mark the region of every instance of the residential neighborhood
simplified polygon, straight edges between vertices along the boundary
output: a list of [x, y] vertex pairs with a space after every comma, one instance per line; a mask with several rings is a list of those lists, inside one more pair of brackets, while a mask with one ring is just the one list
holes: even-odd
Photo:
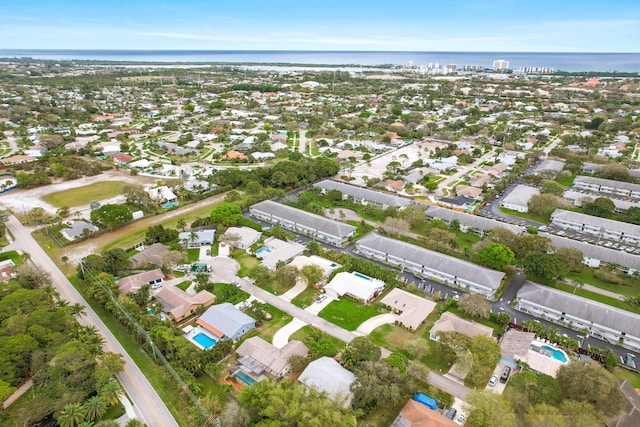
[[[19, 418], [42, 399], [41, 388], [58, 400], [63, 381], [72, 382], [75, 354], [90, 366], [77, 391], [84, 401], [104, 397], [103, 382], [116, 391], [112, 410], [119, 426], [144, 417], [146, 425], [164, 425], [144, 413], [139, 384], [154, 392], [178, 425], [255, 425], [272, 420], [254, 405], [261, 397], [326, 409], [346, 425], [481, 425], [479, 407], [497, 407], [508, 422], [494, 425], [532, 425], [532, 413], [542, 409], [562, 419], [562, 425], [581, 425], [584, 413], [599, 425], [629, 425], [640, 384], [640, 230], [640, 142], [637, 76], [609, 75], [599, 78], [565, 74], [457, 70], [438, 76], [409, 67], [334, 70], [276, 67], [272, 71], [239, 66], [134, 66], [8, 59], [0, 62], [0, 152], [2, 235], [0, 239], [0, 280], [7, 286], [0, 297], [7, 365], [0, 382], [7, 419]], [[45, 402], [32, 423], [60, 415], [63, 409]], [[575, 378], [585, 379], [580, 389], [594, 390], [586, 399], [576, 392]], [[530, 390], [533, 385], [554, 398], [543, 400]], [[15, 337], [24, 338], [24, 346], [10, 344]]]

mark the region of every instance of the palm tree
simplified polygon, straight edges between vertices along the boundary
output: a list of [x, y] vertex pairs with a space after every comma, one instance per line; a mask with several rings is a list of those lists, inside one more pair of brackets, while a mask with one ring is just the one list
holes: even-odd
[[120, 395], [122, 394], [122, 390], [120, 384], [114, 380], [111, 380], [103, 385], [98, 391], [98, 395], [104, 399], [105, 403], [111, 406], [118, 404]]
[[103, 398], [99, 396], [94, 396], [85, 402], [84, 407], [86, 411], [86, 416], [87, 421], [94, 421], [101, 418], [107, 411], [107, 406]]
[[84, 420], [86, 413], [85, 408], [79, 403], [71, 403], [66, 405], [59, 415], [57, 420], [60, 427], [75, 427], [81, 425]]
[[74, 304], [70, 306], [70, 311], [73, 316], [77, 318], [83, 315], [86, 315], [86, 308], [83, 304], [79, 303], [74, 303]]
[[198, 235], [195, 231], [191, 231], [188, 238], [188, 241], [193, 244], [194, 243], [198, 241]]
[[92, 355], [98, 355], [103, 352], [103, 348], [105, 341], [103, 337], [99, 331], [95, 326], [91, 325], [92, 326], [83, 326], [78, 329], [75, 334], [75, 338], [87, 346]]
[[145, 425], [143, 422], [136, 418], [133, 418], [126, 422], [125, 427], [144, 427]]

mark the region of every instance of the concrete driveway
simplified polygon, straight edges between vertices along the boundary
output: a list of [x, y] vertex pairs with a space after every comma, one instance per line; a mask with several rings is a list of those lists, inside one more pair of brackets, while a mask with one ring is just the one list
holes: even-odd
[[328, 296], [327, 297], [324, 301], [323, 301], [319, 303], [315, 302], [304, 310], [312, 314], [316, 315], [323, 309], [331, 303], [335, 298], [327, 294], [323, 294]]
[[307, 323], [297, 318], [293, 318], [291, 322], [290, 322], [280, 329], [275, 333], [272, 340], [272, 344], [277, 348], [281, 348], [285, 346], [289, 341], [290, 336], [297, 331], [303, 327], [307, 325]]
[[297, 280], [296, 285], [281, 295], [281, 298], [289, 302], [301, 293], [307, 288], [307, 283], [302, 280]]
[[356, 335], [360, 335], [365, 336], [370, 334], [376, 328], [385, 324], [393, 324], [397, 319], [399, 315], [392, 313], [388, 313], [386, 314], [382, 314], [371, 318], [362, 323], [354, 332]]

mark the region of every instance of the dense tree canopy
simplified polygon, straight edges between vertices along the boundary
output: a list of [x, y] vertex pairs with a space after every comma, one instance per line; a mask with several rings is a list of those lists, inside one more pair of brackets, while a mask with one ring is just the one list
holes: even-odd
[[122, 205], [112, 204], [102, 205], [99, 209], [92, 210], [90, 216], [93, 223], [104, 229], [112, 230], [131, 221], [133, 218], [132, 214], [128, 207]]
[[320, 394], [296, 381], [290, 382], [285, 380], [277, 383], [269, 379], [255, 384], [250, 387], [244, 387], [237, 398], [248, 410], [251, 416], [252, 424], [256, 426], [278, 426], [287, 427], [302, 426], [317, 427], [336, 426], [353, 427], [357, 425], [355, 416], [352, 410], [330, 400], [325, 395]]
[[475, 258], [480, 264], [499, 270], [504, 271], [508, 265], [513, 264], [515, 260], [515, 256], [512, 250], [507, 246], [497, 243], [490, 243], [479, 251]]

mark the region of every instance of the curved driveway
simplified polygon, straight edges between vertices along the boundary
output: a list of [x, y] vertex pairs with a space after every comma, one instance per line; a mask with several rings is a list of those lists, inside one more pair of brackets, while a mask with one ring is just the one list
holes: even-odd
[[96, 327], [105, 339], [105, 350], [112, 352], [122, 354], [125, 361], [124, 370], [118, 377], [128, 395], [133, 402], [138, 417], [148, 425], [156, 427], [177, 427], [178, 425], [174, 418], [149, 382], [115, 337], [64, 275], [61, 271], [30, 234], [31, 230], [23, 226], [14, 216], [10, 216], [5, 224], [15, 238], [13, 248], [30, 254], [32, 261], [41, 269], [50, 275], [52, 284], [60, 294], [62, 298], [71, 304], [80, 303], [85, 306], [86, 314], [78, 319], [79, 323], [83, 325], [92, 325]]

